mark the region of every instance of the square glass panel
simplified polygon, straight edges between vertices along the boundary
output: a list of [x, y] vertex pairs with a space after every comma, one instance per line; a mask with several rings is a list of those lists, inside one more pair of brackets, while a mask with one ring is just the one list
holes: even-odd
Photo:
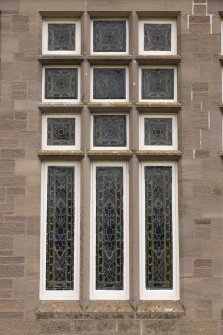
[[48, 26], [48, 50], [51, 51], [75, 51], [75, 37], [76, 25], [72, 23], [49, 23]]
[[150, 69], [142, 69], [142, 78], [141, 95], [142, 99], [153, 100], [173, 100], [174, 98], [174, 69], [162, 68], [154, 68]]
[[161, 24], [147, 23], [145, 24], [144, 25], [144, 50], [147, 51], [171, 51], [171, 24]]
[[164, 145], [171, 146], [172, 144], [172, 118], [145, 118], [144, 121], [144, 145]]
[[46, 68], [45, 71], [45, 99], [77, 99], [78, 97], [78, 69], [76, 68], [67, 68], [63, 67], [61, 68]]
[[172, 243], [172, 167], [162, 166], [146, 166], [144, 170], [145, 184], [145, 263], [145, 284], [147, 290], [173, 289], [173, 266]]
[[93, 21], [93, 51], [96, 52], [126, 52], [126, 21], [116, 20], [113, 21], [109, 20], [101, 20], [99, 21]]
[[126, 99], [126, 69], [124, 68], [94, 68], [93, 71], [93, 99]]
[[75, 119], [73, 118], [48, 118], [47, 121], [47, 145], [52, 145], [61, 146], [66, 145], [70, 146], [71, 145], [75, 145]]
[[93, 133], [93, 146], [98, 147], [126, 147], [127, 143], [126, 120], [126, 116], [124, 115], [96, 115], [98, 116], [94, 116]]

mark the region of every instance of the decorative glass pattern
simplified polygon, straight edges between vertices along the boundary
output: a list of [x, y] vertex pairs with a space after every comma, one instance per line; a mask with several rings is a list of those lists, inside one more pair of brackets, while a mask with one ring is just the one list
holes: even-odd
[[93, 51], [96, 52], [125, 52], [126, 50], [126, 21], [108, 21], [105, 20], [101, 21], [93, 21]]
[[172, 289], [173, 285], [173, 279], [172, 236], [172, 167], [148, 166], [144, 169], [145, 175], [145, 251], [146, 255], [145, 274], [146, 289]]
[[74, 271], [74, 167], [54, 166], [49, 166], [48, 171], [47, 200], [47, 227], [46, 250], [46, 290], [72, 290], [74, 285], [73, 279]]
[[94, 71], [93, 80], [93, 98], [96, 99], [125, 99], [126, 97], [126, 69], [124, 68], [96, 68], [92, 71]]
[[75, 145], [75, 119], [73, 118], [48, 118], [47, 121], [47, 145], [56, 145], [60, 146], [67, 145]]
[[123, 269], [124, 264], [123, 245], [124, 245], [123, 238], [123, 167], [97, 167], [96, 170], [96, 290], [123, 290]]
[[168, 146], [172, 145], [172, 119], [170, 118], [145, 118], [144, 123], [144, 144], [147, 145], [168, 145]]
[[152, 23], [154, 24], [144, 24], [144, 50], [147, 51], [171, 51], [171, 24], [156, 24]]
[[48, 26], [48, 50], [51, 51], [75, 51], [75, 24], [67, 23], [60, 24], [56, 23], [49, 23]]
[[77, 99], [78, 97], [78, 72], [77, 68], [66, 68], [62, 67], [64, 68], [46, 68], [45, 71], [45, 98], [48, 99]]
[[97, 116], [94, 116], [93, 140], [93, 145], [96, 147], [124, 147], [127, 145], [126, 122], [126, 116], [124, 115], [101, 115]]
[[157, 100], [162, 99], [174, 99], [174, 69], [156, 68], [158, 69], [142, 69], [142, 99], [153, 99]]

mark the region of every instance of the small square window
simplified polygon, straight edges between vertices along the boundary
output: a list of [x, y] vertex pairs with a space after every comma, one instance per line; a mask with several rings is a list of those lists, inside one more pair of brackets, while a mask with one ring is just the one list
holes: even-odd
[[106, 102], [113, 101], [124, 101], [122, 102], [128, 101], [128, 69], [124, 67], [94, 67], [92, 70], [92, 74], [91, 79], [92, 77], [91, 90], [91, 100], [94, 101]]
[[43, 101], [48, 102], [70, 102], [72, 103], [79, 102], [80, 93], [79, 72], [79, 68], [70, 66], [59, 66], [61, 67], [53, 66], [48, 66], [43, 68]]
[[170, 114], [168, 115], [144, 115], [140, 116], [140, 132], [139, 130], [140, 138], [140, 149], [145, 150], [177, 150], [177, 119], [176, 115]]
[[123, 19], [99, 19], [92, 21], [91, 32], [91, 53], [97, 53], [114, 54], [112, 53], [124, 54], [128, 53], [128, 24], [127, 20]]
[[176, 30], [176, 21], [171, 20], [165, 21], [167, 20], [147, 20], [139, 22], [139, 54], [162, 55], [169, 55], [177, 53]]
[[123, 149], [123, 150], [128, 148], [128, 115], [116, 115], [107, 114], [103, 115], [92, 115], [92, 149], [105, 150], [118, 150]]
[[145, 67], [140, 69], [139, 89], [139, 93], [140, 101], [144, 101], [157, 102], [161, 101], [164, 102], [173, 102], [177, 100], [177, 76], [176, 67], [163, 67]]
[[42, 148], [46, 150], [76, 150], [80, 149], [80, 119], [79, 115], [71, 116], [58, 115], [58, 114], [54, 115], [43, 115], [42, 120]]
[[47, 21], [43, 21], [43, 44], [42, 46], [43, 54], [80, 54], [80, 21], [76, 20], [60, 20], [54, 19]]

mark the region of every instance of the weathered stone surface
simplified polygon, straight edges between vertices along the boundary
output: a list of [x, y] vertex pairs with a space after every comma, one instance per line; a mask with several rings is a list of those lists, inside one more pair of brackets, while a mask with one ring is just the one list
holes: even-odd
[[181, 321], [179, 324], [179, 334], [184, 335], [192, 335], [190, 334], [199, 335], [219, 335], [219, 329], [218, 322], [213, 320], [203, 321], [205, 320], [199, 321], [192, 320], [189, 320], [185, 321]]

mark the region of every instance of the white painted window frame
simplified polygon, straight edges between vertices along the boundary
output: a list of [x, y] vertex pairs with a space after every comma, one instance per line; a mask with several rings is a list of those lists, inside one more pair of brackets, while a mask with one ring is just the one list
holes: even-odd
[[[156, 103], [163, 102], [169, 102], [169, 103], [173, 102], [177, 102], [177, 67], [175, 66], [171, 66], [159, 65], [157, 66], [141, 66], [139, 69], [139, 89], [138, 93], [139, 95], [139, 102], [152, 102]], [[142, 99], [141, 93], [142, 85], [142, 70], [145, 69], [173, 69], [174, 71], [174, 98], [172, 99]]]
[[[118, 113], [114, 114], [110, 113], [96, 113], [91, 115], [91, 150], [115, 150], [113, 151], [122, 150], [128, 150], [129, 146], [129, 115], [126, 113]], [[103, 115], [116, 116], [126, 116], [126, 135], [127, 145], [123, 147], [108, 147], [110, 146], [102, 147], [97, 147], [93, 145], [93, 141], [94, 137], [93, 138], [94, 130], [94, 116], [105, 116]]]
[[[129, 183], [128, 162], [96, 162], [92, 163], [91, 174], [91, 211], [90, 240], [90, 300], [129, 300], [129, 199], [128, 201], [129, 193]], [[96, 167], [123, 167], [123, 185], [124, 223], [124, 267], [123, 276], [124, 290], [96, 290], [96, 249], [95, 251], [96, 243], [96, 201], [95, 203], [96, 195]]]
[[[81, 85], [80, 66], [66, 65], [47, 65], [42, 67], [42, 102], [47, 103], [61, 103], [72, 104], [76, 104], [80, 103], [80, 89]], [[78, 91], [78, 98], [76, 99], [46, 99], [45, 96], [45, 69], [47, 69], [48, 68], [77, 68], [77, 73]]]
[[[81, 130], [80, 123], [80, 115], [74, 114], [69, 115], [57, 114], [43, 114], [42, 117], [42, 150], [80, 150], [80, 134]], [[51, 118], [70, 118], [75, 119], [75, 145], [48, 145], [47, 142], [47, 137], [48, 127], [47, 120]]]
[[[128, 102], [129, 100], [129, 70], [128, 66], [122, 65], [124, 66], [118, 65], [120, 66], [116, 65], [101, 65], [99, 66], [95, 66], [91, 67], [90, 74], [90, 101], [93, 102], [102, 103], [121, 102]], [[124, 99], [94, 99], [93, 96], [93, 83], [94, 69], [96, 69], [97, 68], [104, 68], [119, 69], [117, 68], [125, 69], [126, 71], [126, 84], [125, 82], [126, 88], [126, 98]]]
[[[140, 184], [139, 188], [140, 210], [139, 212], [140, 216], [140, 236], [139, 240], [140, 250], [140, 300], [179, 300], [180, 296], [179, 287], [179, 247], [178, 224], [178, 183], [177, 162], [144, 162], [140, 164]], [[147, 290], [145, 286], [145, 191], [144, 168], [147, 166], [168, 166], [172, 167], [172, 224], [173, 258], [173, 289], [153, 290]]]
[[[51, 55], [80, 55], [81, 51], [81, 28], [80, 21], [81, 20], [68, 18], [69, 19], [49, 18], [51, 19], [47, 19], [43, 20], [42, 31], [42, 54]], [[76, 50], [72, 51], [60, 50], [48, 50], [48, 25], [52, 23], [55, 24], [75, 24], [75, 44]]]
[[223, 18], [221, 21], [221, 54], [223, 54]]
[[[102, 18], [98, 19], [95, 19], [91, 20], [91, 32], [90, 37], [91, 35], [90, 47], [90, 51], [92, 55], [128, 55], [129, 51], [129, 24], [128, 19], [124, 18]], [[125, 21], [126, 23], [126, 51], [124, 52], [104, 52], [94, 52], [93, 49], [93, 22], [95, 22], [96, 21]]]
[[[158, 19], [148, 19], [146, 20], [140, 20], [139, 23], [138, 45], [139, 54], [142, 55], [176, 55], [177, 53], [177, 29], [176, 20]], [[171, 24], [171, 51], [154, 51], [156, 50], [150, 51], [145, 51], [144, 48], [144, 25], [147, 24]]]
[[[140, 150], [177, 150], [178, 148], [177, 119], [177, 115], [175, 114], [145, 114], [140, 116], [139, 139], [139, 146]], [[145, 123], [145, 119], [158, 119], [156, 118], [160, 118], [167, 119], [165, 118], [172, 119], [172, 145], [145, 145], [144, 143]]]
[[[80, 170], [79, 163], [75, 162], [60, 162], [50, 161], [42, 163], [41, 186], [41, 230], [40, 235], [41, 241], [40, 246], [40, 300], [79, 300], [79, 276], [80, 248], [79, 244], [80, 238]], [[74, 220], [75, 224], [74, 239], [74, 290], [46, 290], [46, 243], [47, 221], [47, 192], [48, 170], [49, 166], [59, 166], [74, 167], [75, 174], [75, 186], [74, 184], [75, 199], [74, 203], [75, 209], [75, 216]]]

